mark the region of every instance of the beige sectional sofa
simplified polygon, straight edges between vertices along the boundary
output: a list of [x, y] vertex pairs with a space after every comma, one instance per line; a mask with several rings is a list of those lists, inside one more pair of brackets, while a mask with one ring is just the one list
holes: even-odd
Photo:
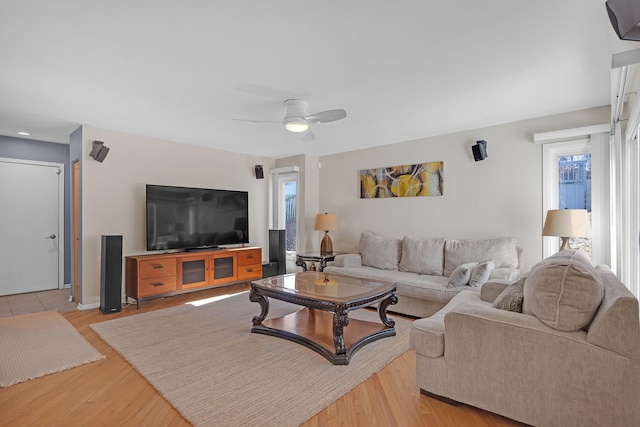
[[[363, 278], [393, 282], [397, 285], [398, 304], [389, 307], [390, 311], [417, 317], [428, 317], [444, 307], [453, 297], [462, 291], [471, 289], [478, 294], [483, 281], [499, 279], [514, 281], [522, 274], [523, 264], [523, 254], [513, 238], [504, 238], [473, 240], [459, 240], [439, 238], [429, 238], [419, 239], [406, 237], [402, 239], [385, 237], [369, 232], [362, 232], [359, 244], [359, 253], [337, 255], [333, 265], [325, 267], [324, 271]], [[473, 272], [483, 269], [472, 278]], [[477, 286], [468, 286], [470, 281]], [[449, 284], [455, 278], [454, 283]]]
[[415, 320], [411, 331], [410, 346], [416, 353], [416, 381], [422, 392], [475, 406], [534, 426], [640, 426], [640, 329], [638, 301], [605, 265], [593, 266], [587, 256], [579, 250], [563, 251], [536, 264], [527, 275], [513, 284], [486, 283], [480, 292], [459, 292], [445, 308], [429, 318]]

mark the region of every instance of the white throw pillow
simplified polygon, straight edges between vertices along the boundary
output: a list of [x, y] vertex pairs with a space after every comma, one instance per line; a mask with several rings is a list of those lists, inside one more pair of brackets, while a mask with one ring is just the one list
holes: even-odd
[[456, 267], [449, 277], [448, 283], [448, 287], [454, 287], [468, 285], [473, 269], [477, 266], [478, 262], [469, 262]]
[[491, 272], [495, 267], [494, 262], [490, 260], [479, 264], [475, 267], [471, 273], [471, 276], [469, 280], [469, 286], [477, 287], [480, 286], [488, 280], [490, 276]]

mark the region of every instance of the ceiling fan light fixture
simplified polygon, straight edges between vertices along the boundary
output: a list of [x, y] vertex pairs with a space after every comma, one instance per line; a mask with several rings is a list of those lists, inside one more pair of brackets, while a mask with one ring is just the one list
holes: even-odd
[[298, 133], [308, 131], [309, 125], [306, 119], [302, 117], [288, 117], [284, 119], [284, 123], [285, 127], [288, 131]]

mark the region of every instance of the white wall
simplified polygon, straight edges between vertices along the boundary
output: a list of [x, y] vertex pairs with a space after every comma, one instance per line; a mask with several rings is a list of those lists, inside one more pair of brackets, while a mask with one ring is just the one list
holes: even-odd
[[[269, 177], [265, 174], [265, 179], [257, 180], [254, 173], [254, 164], [262, 164], [268, 170], [275, 162], [271, 159], [217, 150], [151, 138], [131, 135], [84, 126], [82, 134], [82, 305], [98, 304], [100, 293], [100, 235], [123, 235], [123, 256], [146, 253], [145, 184], [154, 184], [249, 191], [249, 223], [250, 245], [263, 247], [263, 259], [267, 260], [268, 234]], [[103, 141], [111, 150], [102, 164], [89, 157], [93, 140]]]
[[[357, 251], [360, 232], [367, 230], [389, 237], [441, 237], [462, 239], [513, 236], [525, 251], [525, 269], [529, 268], [542, 258], [542, 146], [532, 144], [534, 133], [573, 128], [610, 122], [609, 106], [451, 134], [322, 157], [320, 173], [320, 210], [337, 214], [339, 230], [331, 233], [335, 251], [350, 252]], [[444, 161], [444, 185], [443, 196], [384, 199], [360, 199], [358, 171], [363, 169], [419, 163], [432, 161]], [[470, 146], [480, 139], [488, 141], [488, 158], [483, 161], [474, 162]]]

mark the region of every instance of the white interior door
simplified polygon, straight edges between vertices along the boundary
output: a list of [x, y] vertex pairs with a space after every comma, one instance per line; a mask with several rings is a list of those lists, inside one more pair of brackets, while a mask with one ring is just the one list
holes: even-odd
[[62, 281], [62, 253], [63, 241], [62, 237], [63, 197], [63, 164], [25, 161], [10, 159], [0, 159], [0, 222], [2, 229], [0, 240], [0, 295], [5, 295], [53, 289], [58, 289]]

